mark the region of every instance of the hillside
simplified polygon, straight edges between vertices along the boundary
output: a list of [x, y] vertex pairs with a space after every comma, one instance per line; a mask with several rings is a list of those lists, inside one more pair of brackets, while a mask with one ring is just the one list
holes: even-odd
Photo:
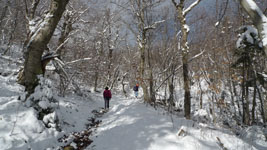
[[[267, 147], [267, 143], [262, 132], [264, 129], [261, 127], [254, 126], [241, 130], [239, 135], [234, 134], [231, 130], [207, 123], [208, 124], [184, 119], [179, 113], [171, 114], [159, 106], [155, 109], [149, 105], [144, 104], [142, 100], [131, 97], [127, 98], [114, 94], [111, 103], [111, 107], [108, 112], [97, 117], [96, 120], [102, 120], [98, 127], [90, 129], [93, 132], [86, 138], [93, 141], [86, 149], [103, 150], [121, 150], [125, 149], [130, 150], [152, 150], [203, 149], [208, 150], [221, 149], [218, 138], [227, 150], [242, 150], [246, 149], [259, 150], [265, 150]], [[59, 149], [64, 146], [69, 145], [77, 147], [74, 141], [73, 133], [80, 133], [88, 130], [88, 122], [93, 115], [92, 110], [100, 111], [103, 106], [102, 93], [85, 93], [83, 97], [76, 96], [72, 94], [65, 97], [58, 97], [59, 103], [56, 113], [59, 117], [62, 131], [58, 131], [54, 128], [46, 128], [41, 120], [37, 120], [35, 110], [29, 107], [18, 98], [23, 95], [23, 88], [15, 82], [15, 76], [12, 74], [6, 76], [0, 75], [0, 142], [1, 148], [5, 150], [47, 149]], [[65, 136], [69, 137], [62, 143], [57, 140]], [[185, 131], [179, 137], [178, 133], [181, 130]]]

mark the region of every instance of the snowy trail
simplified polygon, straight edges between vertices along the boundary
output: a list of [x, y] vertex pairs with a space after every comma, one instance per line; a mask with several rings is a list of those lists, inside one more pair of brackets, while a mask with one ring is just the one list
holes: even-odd
[[[233, 134], [229, 130], [219, 127], [214, 127], [208, 128], [207, 125], [200, 125], [190, 120], [186, 120], [180, 116], [173, 116], [173, 123], [170, 117], [164, 110], [160, 109], [155, 110], [154, 108], [143, 104], [142, 100], [133, 98], [127, 99], [119, 95], [114, 95], [111, 101], [111, 109], [100, 118], [102, 122], [90, 138], [94, 142], [86, 149], [91, 150], [217, 150], [221, 149], [217, 143], [217, 136], [228, 150], [267, 150], [267, 143], [263, 134], [259, 134], [257, 128], [244, 129], [245, 133], [241, 133], [239, 137]], [[14, 77], [0, 77], [0, 150], [27, 150], [31, 148], [33, 150], [53, 150], [66, 144], [57, 142], [64, 135], [69, 135], [75, 132], [81, 132], [87, 129], [88, 119], [93, 116], [92, 111], [104, 106], [104, 101], [101, 93], [92, 93], [87, 97], [81, 97], [71, 94], [65, 97], [59, 97], [59, 108], [57, 111], [61, 122], [62, 132], [58, 132], [53, 128], [45, 128], [42, 122], [36, 118], [36, 113], [33, 108], [25, 107], [22, 102], [18, 100], [18, 96], [23, 93], [23, 87], [17, 84]], [[177, 136], [177, 131], [182, 128], [187, 132], [186, 136]], [[14, 127], [14, 122], [18, 121]], [[73, 142], [70, 139], [69, 143]], [[246, 141], [241, 139], [247, 139]]]
[[[103, 116], [102, 121], [92, 140], [95, 141], [87, 149], [100, 150], [151, 150], [199, 150], [209, 150], [220, 149], [217, 143], [216, 137], [219, 137], [226, 148], [235, 150], [260, 149], [266, 149], [263, 147], [254, 148], [251, 144], [253, 143], [247, 143], [238, 138], [227, 130], [214, 130], [203, 127], [201, 127], [192, 121], [189, 121], [182, 118], [174, 117], [174, 122], [172, 123], [170, 116], [164, 114], [162, 110], [156, 110], [151, 107], [147, 107], [137, 99], [124, 99], [117, 97], [113, 97], [111, 101], [111, 107], [108, 113]], [[184, 137], [177, 136], [177, 131], [183, 126], [183, 127], [188, 134]]]
[[96, 145], [95, 150], [115, 149], [126, 149], [131, 150], [144, 149], [148, 149], [157, 137], [167, 136], [168, 132], [167, 131], [172, 127], [172, 123], [170, 122], [170, 118], [160, 118], [157, 114], [156, 116], [153, 108], [147, 107], [143, 104], [142, 104], [140, 100], [134, 99], [121, 99], [117, 97], [114, 97], [111, 102], [111, 108], [102, 120], [103, 122], [98, 129], [97, 134], [96, 133], [97, 138], [93, 139], [93, 145]]

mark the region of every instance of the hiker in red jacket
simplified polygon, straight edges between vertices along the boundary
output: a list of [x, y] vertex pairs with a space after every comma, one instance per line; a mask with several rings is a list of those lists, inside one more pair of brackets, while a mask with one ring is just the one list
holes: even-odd
[[111, 92], [108, 87], [106, 87], [103, 93], [103, 95], [105, 102], [105, 109], [109, 109], [109, 102], [112, 97]]

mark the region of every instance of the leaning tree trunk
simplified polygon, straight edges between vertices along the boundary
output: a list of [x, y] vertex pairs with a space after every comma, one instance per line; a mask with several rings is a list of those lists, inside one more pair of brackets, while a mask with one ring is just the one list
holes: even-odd
[[38, 83], [38, 79], [37, 76], [43, 74], [41, 58], [45, 48], [46, 48], [62, 15], [69, 0], [51, 0], [50, 9], [49, 13], [47, 14], [46, 15], [42, 24], [36, 32], [31, 36], [29, 41], [27, 44], [25, 55], [24, 72], [24, 84], [27, 92], [30, 94], [34, 92], [34, 89]]

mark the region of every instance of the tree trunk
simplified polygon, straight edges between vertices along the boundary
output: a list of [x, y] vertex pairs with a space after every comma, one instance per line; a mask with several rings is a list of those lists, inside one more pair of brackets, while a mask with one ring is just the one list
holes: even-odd
[[[233, 89], [234, 98], [235, 96], [236, 98], [238, 94], [237, 93], [236, 86], [234, 82], [235, 81], [232, 81]], [[238, 113], [241, 118], [242, 114], [241, 109], [239, 101], [239, 99], [235, 98], [237, 99], [236, 103], [237, 101]]]
[[174, 83], [174, 77], [175, 75], [173, 69], [174, 69], [174, 65], [172, 65], [172, 76], [169, 80], [168, 78], [169, 92], [168, 104], [169, 104], [168, 108], [172, 108], [172, 106], [175, 106], [174, 99], [174, 88], [175, 90]]
[[198, 79], [198, 85], [200, 90], [200, 94], [199, 98], [200, 97], [199, 99], [200, 103], [199, 101], [200, 107], [201, 110], [203, 107], [203, 93], [201, 83], [201, 78]]
[[[107, 68], [108, 72], [107, 85], [110, 85], [112, 81], [111, 80], [112, 73], [111, 72], [112, 63], [113, 53], [112, 39], [110, 38], [112, 38], [111, 23], [111, 16], [110, 9], [108, 9], [106, 14], [108, 26], [108, 36], [107, 40], [108, 44], [108, 70]], [[115, 73], [114, 74], [115, 76]]]
[[183, 70], [184, 86], [184, 93], [185, 91], [184, 100], [184, 110], [186, 119], [190, 119], [191, 105], [190, 89], [190, 80], [188, 74], [188, 69], [187, 56], [184, 56], [183, 59]]
[[98, 81], [99, 75], [97, 66], [96, 68], [94, 78], [94, 91], [96, 92], [97, 91]]
[[260, 89], [257, 87], [256, 86], [259, 97], [261, 105], [261, 113], [263, 121], [263, 123], [266, 123], [266, 118], [264, 108], [265, 104], [264, 106], [264, 100], [262, 98]]
[[126, 97], [127, 97], [127, 93], [125, 89], [125, 85], [126, 85], [124, 82], [124, 81], [126, 77], [127, 73], [126, 73], [122, 76], [121, 83], [123, 92], [125, 96]]
[[243, 123], [247, 125], [248, 125], [249, 120], [248, 117], [249, 117], [247, 113], [247, 100], [248, 96], [247, 93], [248, 95], [247, 90], [247, 83], [246, 85], [247, 79], [247, 75], [246, 62], [243, 62], [242, 75], [243, 73], [242, 89], [242, 98], [243, 114]]
[[120, 73], [119, 67], [116, 67], [113, 74], [113, 79], [111, 81], [110, 89], [114, 89], [113, 88], [115, 84], [117, 80], [118, 82], [118, 78]]
[[[236, 115], [235, 103], [235, 99], [236, 95], [235, 97], [233, 90], [235, 88], [233, 82], [231, 75], [232, 77], [232, 73], [230, 73], [229, 76], [229, 81], [228, 79], [230, 90], [229, 88], [231, 95], [231, 104], [234, 109], [233, 108], [234, 112], [234, 117], [236, 120], [236, 116], [237, 114]], [[229, 72], [231, 72], [230, 65], [229, 67]]]
[[[144, 101], [146, 102], [150, 102], [150, 100], [148, 92], [147, 86], [145, 82], [145, 50], [144, 46], [141, 48], [140, 49], [141, 60], [140, 65], [140, 83], [143, 90], [144, 97]], [[143, 39], [142, 39], [142, 41], [145, 41]], [[145, 42], [143, 42], [141, 42], [143, 43]]]
[[253, 96], [253, 100], [252, 111], [252, 123], [253, 123], [257, 122], [255, 120], [255, 114], [256, 100], [256, 85], [257, 87], [256, 80], [256, 75], [254, 78], [254, 91], [252, 92], [254, 92]]
[[247, 84], [248, 84], [246, 81], [245, 92], [245, 113], [244, 111], [245, 115], [245, 119], [244, 123], [247, 125], [251, 124], [250, 123], [250, 119], [249, 104], [249, 88]]
[[[249, 103], [249, 89], [248, 85], [249, 75], [249, 71], [250, 69], [248, 60], [244, 60], [243, 65], [243, 74], [242, 91], [242, 95], [243, 111], [243, 122], [245, 125], [249, 125], [250, 121]], [[247, 53], [246, 55], [248, 55]]]
[[175, 0], [172, 0], [172, 1], [176, 8], [178, 15], [179, 16], [177, 16], [181, 26], [181, 30], [182, 36], [181, 41], [182, 59], [183, 74], [184, 86], [184, 92], [185, 90], [184, 99], [184, 117], [185, 115], [186, 119], [190, 119], [191, 105], [190, 87], [190, 83], [188, 67], [188, 58], [189, 50], [188, 41], [189, 27], [186, 22], [186, 17], [187, 13], [191, 11], [194, 7], [198, 5], [201, 0], [197, 0], [189, 6], [188, 7], [186, 10], [185, 5], [185, 0], [180, 0], [179, 4], [177, 4]]
[[156, 100], [154, 88], [153, 69], [151, 63], [151, 52], [149, 48], [148, 51], [148, 59], [149, 73], [149, 86], [150, 98], [150, 102], [154, 103]]
[[34, 88], [38, 85], [38, 80], [37, 76], [43, 74], [42, 67], [41, 58], [45, 48], [46, 48], [62, 15], [69, 0], [51, 0], [50, 9], [49, 13], [47, 14], [46, 15], [42, 24], [37, 31], [33, 35], [30, 39], [27, 45], [25, 54], [24, 73], [24, 84], [27, 92], [30, 94], [34, 92]]
[[182, 59], [183, 76], [184, 86], [184, 117], [185, 115], [186, 119], [190, 119], [191, 106], [190, 89], [190, 81], [188, 73], [188, 59], [189, 47], [187, 44], [189, 30], [187, 29], [186, 18], [185, 14], [183, 13], [184, 7], [184, 0], [181, 0], [179, 5], [177, 5], [178, 19], [180, 23], [181, 27], [182, 35], [181, 41]]
[[145, 56], [147, 40], [146, 37], [145, 23], [144, 20], [145, 16], [144, 11], [145, 7], [145, 3], [144, 4], [143, 0], [142, 0], [138, 2], [140, 6], [139, 6], [141, 9], [139, 18], [139, 22], [138, 29], [139, 27], [139, 32], [141, 32], [141, 36], [139, 38], [139, 43], [140, 59], [141, 59], [140, 62], [140, 83], [143, 90], [144, 97], [144, 101], [149, 103], [150, 102], [149, 93], [148, 95], [148, 90], [147, 86], [145, 82], [145, 63], [146, 61]]

